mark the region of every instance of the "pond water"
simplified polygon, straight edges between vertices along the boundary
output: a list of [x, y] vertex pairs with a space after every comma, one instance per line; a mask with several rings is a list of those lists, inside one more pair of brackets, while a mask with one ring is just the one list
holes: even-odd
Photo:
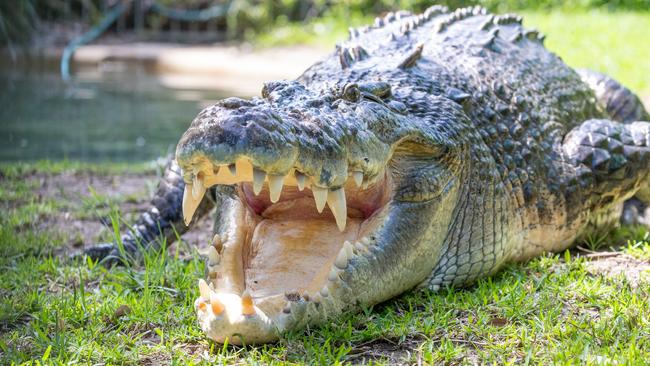
[[217, 91], [174, 89], [164, 86], [159, 79], [142, 68], [135, 67], [79, 73], [72, 84], [64, 84], [55, 68], [42, 66], [18, 67], [14, 66], [0, 66], [0, 161], [30, 161], [42, 159], [58, 160], [63, 159], [90, 161], [143, 161], [173, 153], [177, 141], [199, 111], [226, 95]]

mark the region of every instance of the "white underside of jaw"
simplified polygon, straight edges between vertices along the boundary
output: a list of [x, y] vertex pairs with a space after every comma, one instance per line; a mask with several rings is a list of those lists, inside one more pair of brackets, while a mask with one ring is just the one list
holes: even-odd
[[[254, 343], [274, 341], [291, 320], [292, 313], [299, 305], [322, 303], [341, 285], [341, 275], [355, 256], [367, 253], [372, 241], [366, 236], [358, 239], [365, 221], [357, 218], [352, 218], [345, 232], [339, 232], [331, 221], [314, 220], [306, 225], [329, 225], [328, 235], [320, 235], [320, 230], [312, 230], [314, 237], [306, 237], [300, 232], [297, 237], [312, 242], [300, 249], [300, 243], [286, 239], [293, 234], [280, 223], [272, 223], [273, 219], [265, 219], [253, 226], [259, 238], [244, 232], [245, 224], [233, 225], [234, 221], [243, 219], [240, 215], [247, 210], [242, 207], [231, 210], [225, 219], [228, 232], [214, 236], [212, 244], [200, 252], [207, 260], [207, 280], [199, 280], [200, 297], [194, 302], [201, 328], [213, 339], [220, 342], [239, 343], [243, 342]], [[245, 264], [246, 240], [250, 240], [248, 245], [257, 247], [257, 253]], [[235, 334], [244, 334], [244, 339], [236, 338]], [[280, 243], [286, 247], [279, 248], [273, 243]], [[301, 303], [295, 303], [295, 298], [299, 298]], [[319, 248], [318, 253], [309, 253]]]

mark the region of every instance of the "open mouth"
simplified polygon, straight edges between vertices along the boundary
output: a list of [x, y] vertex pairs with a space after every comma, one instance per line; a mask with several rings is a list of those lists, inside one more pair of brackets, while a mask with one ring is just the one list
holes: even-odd
[[[351, 172], [344, 186], [335, 189], [316, 186], [314, 178], [293, 169], [286, 175], [269, 175], [253, 166], [247, 158], [242, 158], [230, 165], [213, 164], [205, 158], [193, 163], [192, 182], [186, 185], [183, 203], [183, 210], [186, 222], [190, 220], [207, 187], [217, 184], [235, 185], [237, 195], [221, 208], [221, 230], [204, 253], [207, 257], [207, 281], [200, 280], [201, 297], [195, 303], [203, 330], [216, 341], [264, 342], [274, 339], [277, 329], [282, 327], [280, 318], [291, 314], [293, 305], [308, 302], [319, 302], [330, 295], [332, 283], [338, 280], [354, 254], [366, 250], [371, 237], [381, 223], [392, 194], [389, 168], [369, 179], [360, 171]], [[232, 339], [237, 334], [241, 339]]]

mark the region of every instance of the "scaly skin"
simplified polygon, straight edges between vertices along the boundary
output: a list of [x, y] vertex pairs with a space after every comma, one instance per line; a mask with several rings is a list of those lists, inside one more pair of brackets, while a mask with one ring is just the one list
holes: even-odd
[[[344, 313], [379, 303], [417, 286], [435, 290], [448, 285], [464, 285], [498, 270], [505, 262], [524, 260], [543, 252], [563, 250], [592, 229], [618, 220], [623, 202], [635, 195], [647, 204], [650, 193], [650, 126], [647, 114], [634, 95], [611, 79], [590, 72], [577, 73], [544, 48], [539, 33], [523, 29], [519, 16], [495, 16], [478, 7], [450, 11], [435, 5], [420, 16], [401, 11], [376, 20], [374, 26], [351, 30], [351, 37], [329, 57], [311, 67], [298, 80], [266, 83], [261, 98], [223, 100], [201, 112], [178, 143], [176, 157], [186, 181], [184, 211], [188, 223], [208, 186], [218, 184], [215, 248], [208, 251], [208, 282], [201, 282], [201, 297], [195, 302], [201, 326], [216, 341], [259, 343], [275, 340], [284, 331], [326, 321]], [[251, 194], [252, 168], [268, 176], [268, 187], [260, 196], [280, 194], [291, 202], [299, 177], [306, 177], [309, 197], [323, 191], [339, 228], [357, 224], [349, 214], [360, 207], [363, 223], [349, 242], [335, 244], [335, 255], [323, 260], [326, 276], [281, 297], [267, 297], [252, 283], [257, 257], [266, 248], [278, 247], [273, 256], [281, 256], [288, 239], [251, 239], [274, 221], [265, 213], [275, 206]], [[362, 178], [362, 188], [353, 189], [349, 177]], [[295, 227], [320, 222], [295, 220]], [[340, 202], [341, 196], [347, 196], [347, 214]], [[331, 248], [320, 244], [307, 253]], [[306, 216], [310, 209], [293, 208]], [[282, 192], [282, 180], [291, 189]], [[238, 171], [228, 176], [228, 166]], [[291, 269], [287, 270], [286, 281], [291, 280]]]

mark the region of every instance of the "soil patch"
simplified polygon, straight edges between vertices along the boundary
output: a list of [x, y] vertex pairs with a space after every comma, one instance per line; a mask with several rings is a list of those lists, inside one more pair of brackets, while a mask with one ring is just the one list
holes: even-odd
[[650, 263], [642, 261], [626, 254], [612, 253], [612, 255], [608, 255], [594, 256], [593, 259], [585, 263], [585, 267], [588, 272], [594, 275], [601, 275], [612, 278], [621, 277], [625, 278], [632, 288], [637, 288], [641, 282], [650, 283]]
[[[136, 218], [149, 207], [149, 202], [156, 190], [159, 178], [155, 173], [145, 174], [102, 175], [85, 172], [64, 172], [60, 174], [50, 174], [36, 173], [25, 178], [36, 186], [39, 199], [53, 199], [61, 204], [63, 208], [45, 217], [38, 224], [35, 230], [51, 230], [62, 234], [66, 244], [57, 252], [63, 256], [74, 255], [86, 248], [101, 242], [109, 242], [113, 240], [113, 231], [108, 213], [112, 204], [117, 205], [122, 218], [129, 224], [135, 223]], [[198, 222], [192, 230], [180, 237], [186, 245], [180, 245], [179, 250], [183, 256], [192, 254], [190, 248], [203, 242], [205, 246], [211, 236], [212, 221], [209, 215]], [[122, 231], [126, 230], [126, 224], [122, 223]], [[171, 247], [170, 252], [175, 253], [176, 247]]]

